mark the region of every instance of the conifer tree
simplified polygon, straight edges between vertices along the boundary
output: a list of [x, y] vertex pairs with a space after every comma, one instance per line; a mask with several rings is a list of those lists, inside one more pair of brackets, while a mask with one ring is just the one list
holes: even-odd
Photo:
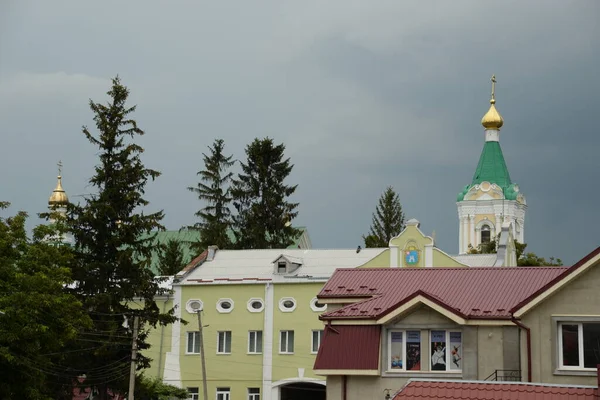
[[174, 275], [181, 271], [185, 267], [189, 261], [184, 255], [181, 243], [175, 239], [169, 239], [166, 243], [158, 245], [161, 251], [159, 254], [159, 260], [158, 269], [161, 276], [169, 276]]
[[388, 187], [381, 196], [375, 211], [372, 216], [372, 222], [368, 236], [362, 236], [366, 247], [387, 247], [391, 238], [396, 236], [405, 228], [405, 219], [399, 197], [392, 187]]
[[246, 162], [240, 162], [242, 171], [233, 182], [232, 192], [233, 202], [237, 213], [234, 217], [234, 228], [236, 239], [236, 247], [243, 249], [285, 248], [292, 244], [301, 231], [291, 226], [291, 222], [297, 215], [297, 203], [289, 202], [289, 198], [295, 191], [298, 185], [288, 186], [285, 182], [293, 168], [289, 158], [284, 158], [285, 145], [275, 145], [272, 139], [267, 137], [263, 139], [256, 139], [246, 147], [245, 151], [247, 158]]
[[[146, 341], [147, 327], [174, 322], [172, 311], [162, 314], [154, 301], [155, 296], [164, 293], [150, 268], [154, 237], [151, 232], [162, 227], [163, 211], [147, 213], [142, 210], [149, 202], [143, 198], [147, 183], [161, 175], [156, 171], [145, 167], [140, 157], [144, 149], [134, 142], [137, 137], [144, 134], [132, 117], [136, 107], [126, 105], [129, 91], [116, 76], [108, 93], [109, 100], [106, 105], [89, 100], [98, 133], [94, 134], [89, 128], [83, 127], [84, 136], [99, 150], [99, 162], [89, 182], [96, 192], [77, 205], [70, 205], [68, 209], [68, 223], [75, 242], [75, 261], [72, 269], [75, 282], [74, 292], [82, 302], [93, 321], [92, 334], [98, 348], [78, 360], [86, 371], [86, 384], [97, 388], [101, 400], [107, 399], [110, 391], [114, 393], [125, 393], [127, 387], [133, 319], [138, 316], [142, 328], [138, 340], [138, 347], [142, 352], [137, 358], [138, 368], [148, 367], [149, 359], [143, 356], [143, 350], [149, 347]], [[111, 365], [110, 374], [102, 368]]]
[[199, 199], [208, 204], [195, 214], [201, 220], [192, 228], [200, 231], [200, 242], [195, 246], [197, 251], [201, 252], [211, 245], [215, 245], [222, 249], [231, 247], [231, 242], [228, 233], [231, 223], [231, 213], [229, 208], [231, 201], [229, 184], [233, 174], [229, 169], [236, 162], [232, 160], [233, 155], [225, 156], [224, 151], [224, 140], [216, 139], [211, 148], [209, 145], [210, 155], [203, 153], [204, 169], [196, 173], [201, 178], [196, 187], [187, 187], [191, 192], [196, 193]]

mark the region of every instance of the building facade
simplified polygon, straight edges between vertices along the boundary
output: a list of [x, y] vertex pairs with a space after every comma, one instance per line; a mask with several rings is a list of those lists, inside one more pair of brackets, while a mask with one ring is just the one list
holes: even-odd
[[489, 111], [483, 117], [481, 122], [485, 130], [485, 143], [471, 183], [463, 188], [457, 198], [457, 203], [459, 222], [459, 254], [468, 254], [470, 246], [475, 248], [496, 238], [505, 224], [509, 225], [512, 234], [516, 241], [524, 243], [525, 214], [527, 207], [526, 200], [518, 185], [512, 181], [500, 146], [500, 130], [504, 123], [503, 119], [495, 107], [495, 77], [492, 77], [492, 92]]
[[550, 384], [595, 385], [597, 378], [597, 366], [600, 362], [600, 290], [600, 247], [571, 267], [470, 268], [434, 269], [355, 269], [338, 270], [319, 293], [318, 300], [329, 307], [321, 316], [326, 328], [315, 364], [315, 373], [326, 377], [328, 400], [373, 398], [387, 390], [392, 393], [399, 391], [411, 379], [487, 381], [504, 380]]

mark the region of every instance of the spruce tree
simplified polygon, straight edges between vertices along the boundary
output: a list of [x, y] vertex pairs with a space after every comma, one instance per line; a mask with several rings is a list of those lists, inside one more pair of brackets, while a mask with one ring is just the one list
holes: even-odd
[[199, 199], [208, 204], [195, 214], [201, 221], [191, 227], [200, 231], [200, 242], [195, 246], [197, 251], [201, 252], [211, 245], [215, 245], [222, 249], [231, 247], [231, 242], [228, 233], [231, 223], [231, 213], [229, 207], [231, 201], [229, 184], [233, 174], [229, 169], [235, 162], [232, 155], [226, 156], [224, 152], [224, 140], [216, 139], [211, 148], [209, 145], [210, 155], [203, 153], [204, 169], [197, 173], [201, 181], [194, 187], [187, 187], [191, 192], [196, 193]]
[[405, 219], [399, 197], [392, 187], [388, 187], [381, 196], [375, 211], [372, 216], [372, 222], [368, 236], [362, 236], [366, 247], [387, 247], [391, 239], [399, 234], [405, 228]]
[[233, 182], [232, 192], [233, 202], [237, 213], [233, 218], [237, 249], [287, 248], [301, 232], [291, 226], [291, 222], [297, 215], [297, 203], [288, 202], [288, 198], [295, 192], [297, 185], [291, 186], [284, 184], [293, 168], [289, 158], [284, 158], [284, 144], [275, 145], [272, 139], [267, 137], [263, 139], [256, 139], [246, 147], [245, 151], [247, 158], [246, 162], [240, 162], [242, 171]]
[[[97, 192], [85, 198], [82, 204], [68, 206], [68, 223], [75, 242], [75, 261], [72, 269], [75, 282], [74, 292], [80, 299], [93, 321], [93, 328], [90, 334], [97, 348], [80, 359], [86, 372], [86, 384], [95, 387], [99, 392], [99, 399], [108, 399], [108, 392], [125, 393], [127, 387], [133, 320], [135, 315], [139, 317], [141, 332], [138, 338], [138, 347], [142, 352], [137, 358], [138, 368], [148, 367], [149, 359], [143, 356], [143, 351], [149, 347], [146, 341], [148, 325], [155, 327], [157, 323], [166, 324], [174, 321], [172, 310], [162, 314], [154, 301], [155, 296], [164, 293], [150, 268], [154, 237], [151, 232], [162, 227], [163, 211], [147, 213], [142, 210], [149, 202], [143, 198], [147, 183], [161, 175], [156, 171], [145, 167], [140, 157], [144, 149], [134, 142], [137, 137], [144, 134], [132, 117], [136, 107], [126, 105], [129, 91], [116, 76], [108, 93], [109, 101], [106, 105], [89, 100], [98, 133], [94, 134], [85, 125], [82, 130], [86, 138], [98, 149], [99, 162], [89, 183]], [[111, 365], [110, 373], [104, 368]]]
[[189, 260], [184, 255], [181, 243], [175, 239], [169, 239], [167, 242], [159, 245], [160, 251], [158, 259], [159, 263], [158, 268], [160, 275], [165, 276], [169, 276], [177, 274], [179, 272], [188, 264]]

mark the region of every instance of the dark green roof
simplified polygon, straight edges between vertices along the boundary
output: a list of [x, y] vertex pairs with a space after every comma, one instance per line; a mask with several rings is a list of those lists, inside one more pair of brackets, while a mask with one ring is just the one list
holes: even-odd
[[485, 143], [471, 184], [464, 187], [458, 195], [457, 201], [462, 201], [464, 197], [471, 187], [486, 181], [498, 185], [503, 191], [507, 199], [512, 200], [516, 199], [516, 194], [514, 186], [511, 181], [508, 169], [505, 162], [499, 141], [489, 141]]
[[[181, 230], [170, 230], [153, 232], [151, 235], [155, 235], [154, 243], [157, 245], [160, 244], [164, 244], [173, 239], [180, 243], [183, 253], [184, 259], [187, 263], [199, 254], [193, 249], [193, 244], [199, 242], [200, 238], [200, 234], [198, 230], [183, 229]], [[151, 267], [152, 271], [156, 274], [158, 274], [159, 255], [158, 252], [153, 252]], [[295, 227], [301, 231], [301, 232], [292, 245], [287, 248], [297, 248], [303, 235], [306, 230], [306, 227]], [[228, 235], [231, 240], [236, 241], [233, 232], [229, 229]]]
[[486, 142], [480, 157], [479, 162], [472, 180], [472, 185], [480, 184], [485, 181], [496, 184], [504, 190], [511, 184], [511, 180], [503, 155], [499, 142], [495, 141]]

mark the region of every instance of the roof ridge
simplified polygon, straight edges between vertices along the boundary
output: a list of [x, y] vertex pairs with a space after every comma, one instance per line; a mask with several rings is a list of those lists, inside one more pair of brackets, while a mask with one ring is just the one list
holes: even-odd
[[470, 270], [483, 270], [487, 271], [492, 270], [508, 271], [521, 270], [532, 270], [555, 269], [569, 269], [569, 266], [519, 266], [517, 267], [375, 267], [353, 268], [351, 267], [337, 268], [337, 271], [410, 271], [414, 271], [418, 270], [423, 271], [431, 271]]
[[599, 387], [588, 385], [558, 384], [535, 382], [524, 382], [502, 381], [467, 380], [444, 379], [416, 378], [410, 378], [407, 383], [407, 385], [412, 382], [424, 382], [443, 383], [464, 384], [462, 383], [471, 384], [491, 384], [514, 385], [540, 386], [545, 387], [577, 388], [588, 389], [596, 389]]

